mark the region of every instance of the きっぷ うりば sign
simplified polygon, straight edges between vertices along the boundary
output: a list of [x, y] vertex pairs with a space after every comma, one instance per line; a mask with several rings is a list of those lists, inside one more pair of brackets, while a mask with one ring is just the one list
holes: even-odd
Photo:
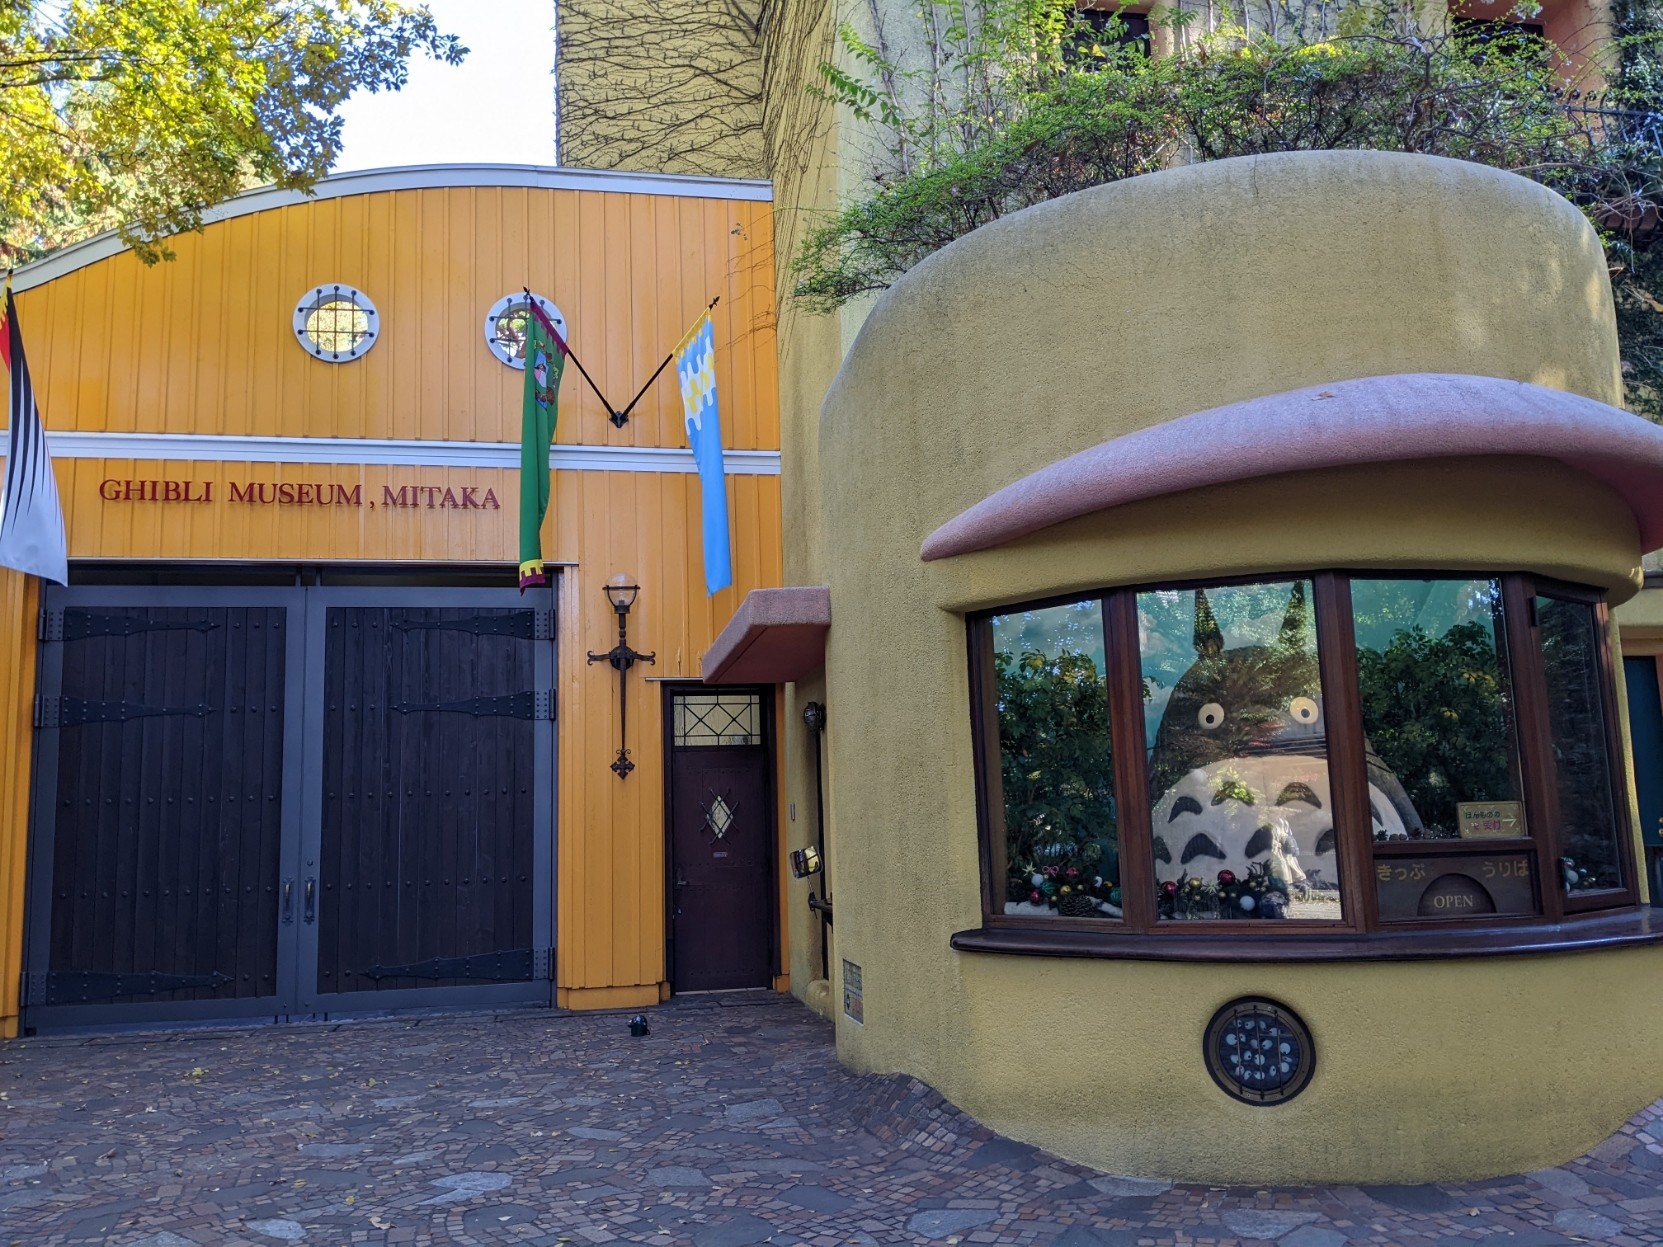
[[501, 511], [500, 499], [493, 487], [414, 483], [370, 487], [327, 482], [268, 482], [154, 478], [107, 478], [99, 482], [98, 495], [106, 502], [135, 503], [224, 503], [253, 506], [378, 508]]

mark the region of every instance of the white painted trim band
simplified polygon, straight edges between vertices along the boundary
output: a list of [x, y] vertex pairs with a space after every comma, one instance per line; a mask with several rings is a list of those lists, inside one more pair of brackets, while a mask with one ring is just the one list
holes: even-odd
[[[310, 194], [268, 187], [252, 190], [206, 210], [202, 216], [204, 225], [304, 202], [399, 190], [480, 187], [512, 187], [772, 202], [772, 183], [767, 181], [526, 165], [468, 163], [427, 165], [346, 172], [319, 181]], [[105, 233], [72, 245], [16, 271], [13, 289], [23, 292], [128, 249], [115, 233]]]
[[[518, 443], [456, 441], [48, 431], [49, 449], [54, 456], [69, 459], [111, 459], [461, 467], [517, 469], [522, 451]], [[694, 473], [697, 465], [687, 448], [554, 445], [549, 465], [559, 470]], [[780, 475], [780, 451], [726, 450], [723, 455], [728, 475]]]

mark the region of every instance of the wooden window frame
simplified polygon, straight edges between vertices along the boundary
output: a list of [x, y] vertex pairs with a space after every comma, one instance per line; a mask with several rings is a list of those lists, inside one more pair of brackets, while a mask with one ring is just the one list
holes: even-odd
[[[1609, 610], [1603, 592], [1521, 572], [1478, 572], [1442, 569], [1334, 569], [1288, 571], [1121, 587], [1027, 601], [974, 613], [966, 618], [982, 902], [982, 928], [953, 936], [953, 947], [968, 951], [1194, 960], [1406, 959], [1524, 952], [1663, 940], [1663, 919], [1655, 930], [1639, 903], [1633, 833], [1626, 798]], [[1311, 581], [1341, 902], [1339, 920], [1162, 920], [1158, 918], [1136, 599], [1140, 592], [1253, 585], [1282, 580]], [[1373, 841], [1351, 593], [1352, 579], [1495, 579], [1501, 585], [1504, 662], [1513, 695], [1515, 760], [1529, 834], [1512, 839]], [[997, 616], [1095, 600], [1102, 613], [1123, 918], [1048, 917], [1003, 913], [1006, 874], [1000, 746], [993, 665], [993, 623]], [[1559, 825], [1546, 685], [1533, 602], [1539, 592], [1594, 606], [1612, 814], [1625, 886], [1577, 896], [1566, 894], [1559, 879]], [[1407, 856], [1457, 856], [1524, 853], [1531, 859], [1538, 913], [1467, 919], [1381, 919], [1375, 870], [1378, 861]]]

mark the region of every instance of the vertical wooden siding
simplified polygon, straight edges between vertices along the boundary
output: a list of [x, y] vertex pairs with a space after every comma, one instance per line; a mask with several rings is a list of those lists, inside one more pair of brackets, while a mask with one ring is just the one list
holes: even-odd
[[[543, 545], [549, 560], [565, 564], [559, 635], [559, 983], [569, 989], [655, 985], [663, 979], [663, 769], [659, 693], [646, 677], [699, 679], [701, 657], [749, 590], [782, 582], [779, 477], [735, 476], [728, 478], [735, 584], [711, 598], [703, 583], [699, 480], [691, 474], [557, 471]], [[160, 464], [62, 459], [57, 465], [74, 558], [157, 560], [460, 562], [504, 560], [514, 548], [518, 473], [483, 470], [392, 469], [309, 465], [170, 464], [166, 473], [197, 478], [362, 483], [367, 498], [378, 494], [385, 479], [417, 479], [431, 483], [492, 483], [504, 501], [502, 511], [371, 513], [355, 508], [290, 508], [249, 505], [102, 503], [96, 485], [107, 477], [163, 475]], [[618, 681], [610, 665], [586, 663], [587, 651], [604, 652], [616, 642], [616, 619], [601, 591], [607, 579], [620, 571], [634, 576], [642, 591], [629, 619], [630, 643], [658, 659], [629, 673], [629, 746], [639, 769], [622, 782], [608, 768], [618, 745]], [[33, 596], [17, 618], [21, 641], [6, 640], [3, 677], [14, 681], [33, 676]], [[8, 693], [0, 702], [9, 714], [20, 694]], [[21, 804], [14, 843], [23, 843]], [[18, 729], [27, 753], [27, 715]]]
[[[20, 317], [49, 430], [517, 441], [522, 377], [489, 355], [481, 335], [486, 308], [526, 284], [557, 302], [568, 320], [574, 347], [616, 404], [627, 401], [713, 295], [724, 440], [734, 449], [778, 449], [771, 212], [768, 203], [520, 188], [465, 188], [387, 192], [290, 206], [218, 223], [173, 242], [179, 259], [147, 269], [125, 252], [20, 294]], [[563, 989], [619, 990], [654, 995], [664, 976], [662, 764], [659, 696], [643, 677], [698, 678], [702, 654], [749, 589], [781, 583], [779, 477], [730, 476], [735, 585], [710, 599], [703, 591], [698, 479], [689, 473], [557, 472], [543, 551], [564, 567], [560, 622], [558, 980]], [[72, 558], [381, 563], [502, 561], [507, 577], [516, 555], [518, 473], [485, 469], [59, 459]], [[14, 576], [0, 594], [0, 992], [12, 997], [17, 983], [36, 595]], [[223, 481], [360, 484], [366, 503], [400, 482], [495, 488], [501, 511], [230, 505]], [[561, 390], [559, 443], [673, 448], [686, 445], [677, 384], [667, 373], [618, 431], [572, 368]], [[381, 312], [382, 338], [360, 361], [334, 366], [309, 358], [291, 333], [294, 302], [315, 285], [336, 280], [363, 288]], [[630, 622], [631, 643], [659, 659], [630, 673], [629, 745], [639, 769], [622, 782], [608, 768], [618, 743], [616, 672], [583, 659], [614, 644], [617, 629], [600, 587], [621, 570], [643, 586]], [[104, 502], [97, 491], [104, 478], [218, 480], [214, 504]]]
[[33, 578], [0, 568], [0, 1039], [16, 1036], [18, 1020], [18, 989], [22, 967], [23, 911], [30, 780], [32, 760], [32, 711], [36, 675], [35, 642], [39, 583]]
[[[718, 379], [728, 446], [740, 449], [778, 449], [771, 206], [760, 202], [525, 188], [447, 188], [391, 191], [290, 205], [224, 221], [172, 241], [178, 259], [148, 268], [126, 251], [18, 295], [19, 316], [49, 428], [77, 430], [517, 441], [522, 375], [491, 356], [482, 337], [485, 313], [495, 301], [526, 286], [554, 300], [566, 317], [573, 348], [615, 405], [626, 403], [714, 296]], [[661, 378], [622, 430], [614, 428], [575, 370], [569, 370], [561, 392], [559, 441], [586, 445], [684, 446], [679, 391], [670, 373]], [[362, 358], [347, 364], [320, 363], [297, 345], [291, 325], [297, 300], [320, 284], [339, 282], [362, 289], [380, 312], [381, 338]]]

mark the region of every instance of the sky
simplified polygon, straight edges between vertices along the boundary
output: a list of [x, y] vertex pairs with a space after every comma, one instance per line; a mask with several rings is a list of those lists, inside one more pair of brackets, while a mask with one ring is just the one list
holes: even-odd
[[398, 93], [355, 94], [339, 110], [345, 122], [343, 151], [334, 172], [400, 165], [461, 162], [554, 164], [554, 0], [426, 0], [443, 31], [456, 34], [471, 51], [458, 68], [420, 57], [412, 62], [409, 84]]

